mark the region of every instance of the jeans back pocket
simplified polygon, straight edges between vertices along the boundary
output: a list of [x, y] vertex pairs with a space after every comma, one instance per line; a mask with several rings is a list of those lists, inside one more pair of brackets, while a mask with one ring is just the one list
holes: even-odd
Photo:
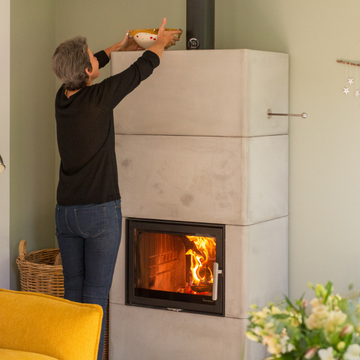
[[97, 237], [102, 234], [105, 230], [105, 207], [100, 205], [95, 206], [79, 208], [74, 210], [75, 217], [78, 228], [82, 236], [87, 237], [93, 237], [91, 238]]

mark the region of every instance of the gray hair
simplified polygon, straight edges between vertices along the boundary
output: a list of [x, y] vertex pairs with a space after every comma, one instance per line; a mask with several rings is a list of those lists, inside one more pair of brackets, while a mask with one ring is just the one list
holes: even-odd
[[55, 51], [52, 58], [52, 69], [55, 74], [64, 84], [64, 88], [67, 90], [77, 90], [87, 86], [88, 76], [85, 71], [86, 68], [92, 71], [92, 68], [88, 52], [88, 46], [85, 37], [77, 36], [60, 44]]

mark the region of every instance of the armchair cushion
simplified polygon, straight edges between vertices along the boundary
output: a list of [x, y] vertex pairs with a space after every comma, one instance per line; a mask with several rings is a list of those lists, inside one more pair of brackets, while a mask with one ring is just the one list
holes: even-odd
[[0, 359], [3, 360], [20, 360], [18, 359], [25, 360], [57, 360], [56, 358], [36, 353], [13, 350], [5, 349], [0, 349]]
[[[43, 294], [28, 292], [20, 292], [0, 289], [0, 348], [5, 355], [7, 350], [12, 350], [40, 354], [48, 356], [37, 359], [81, 360], [96, 360], [101, 329], [102, 309], [99, 305], [77, 303]], [[0, 351], [0, 359], [13, 359], [10, 357], [3, 357]], [[35, 357], [20, 357], [24, 359], [36, 359]]]

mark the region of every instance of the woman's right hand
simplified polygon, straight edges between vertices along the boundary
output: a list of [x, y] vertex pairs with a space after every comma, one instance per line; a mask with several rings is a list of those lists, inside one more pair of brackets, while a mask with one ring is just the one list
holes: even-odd
[[148, 50], [152, 51], [158, 55], [160, 59], [161, 57], [164, 49], [166, 49], [170, 47], [171, 46], [176, 44], [176, 41], [179, 41], [179, 37], [176, 35], [182, 33], [182, 30], [168, 31], [165, 30], [166, 20], [168, 19], [164, 18], [160, 27], [158, 31], [157, 39], [155, 43]]
[[179, 37], [176, 35], [182, 33], [182, 30], [168, 31], [165, 30], [165, 26], [168, 19], [164, 18], [160, 27], [158, 31], [157, 40], [158, 41], [163, 45], [164, 49], [166, 49], [173, 45], [176, 45], [176, 41], [179, 41]]

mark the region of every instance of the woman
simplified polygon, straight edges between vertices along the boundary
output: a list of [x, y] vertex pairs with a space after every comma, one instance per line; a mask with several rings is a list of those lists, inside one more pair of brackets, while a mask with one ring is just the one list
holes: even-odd
[[52, 63], [53, 71], [63, 84], [57, 93], [55, 105], [56, 109], [57, 137], [61, 161], [59, 181], [57, 192], [56, 219], [56, 232], [63, 263], [65, 298], [73, 301], [98, 304], [102, 306], [104, 313], [98, 355], [98, 360], [102, 359], [108, 298], [113, 276], [113, 272], [120, 243], [122, 219], [115, 152], [115, 143], [113, 110], [121, 100], [147, 78], [159, 64], [164, 50], [177, 42], [180, 31], [165, 31], [166, 20], [164, 17], [155, 43], [132, 65], [121, 73], [110, 77], [98, 84], [92, 84], [100, 74], [99, 69], [107, 64], [113, 51], [137, 50], [139, 48], [128, 33], [122, 41], [94, 55], [88, 47], [84, 37], [75, 37], [59, 45], [53, 56]]

